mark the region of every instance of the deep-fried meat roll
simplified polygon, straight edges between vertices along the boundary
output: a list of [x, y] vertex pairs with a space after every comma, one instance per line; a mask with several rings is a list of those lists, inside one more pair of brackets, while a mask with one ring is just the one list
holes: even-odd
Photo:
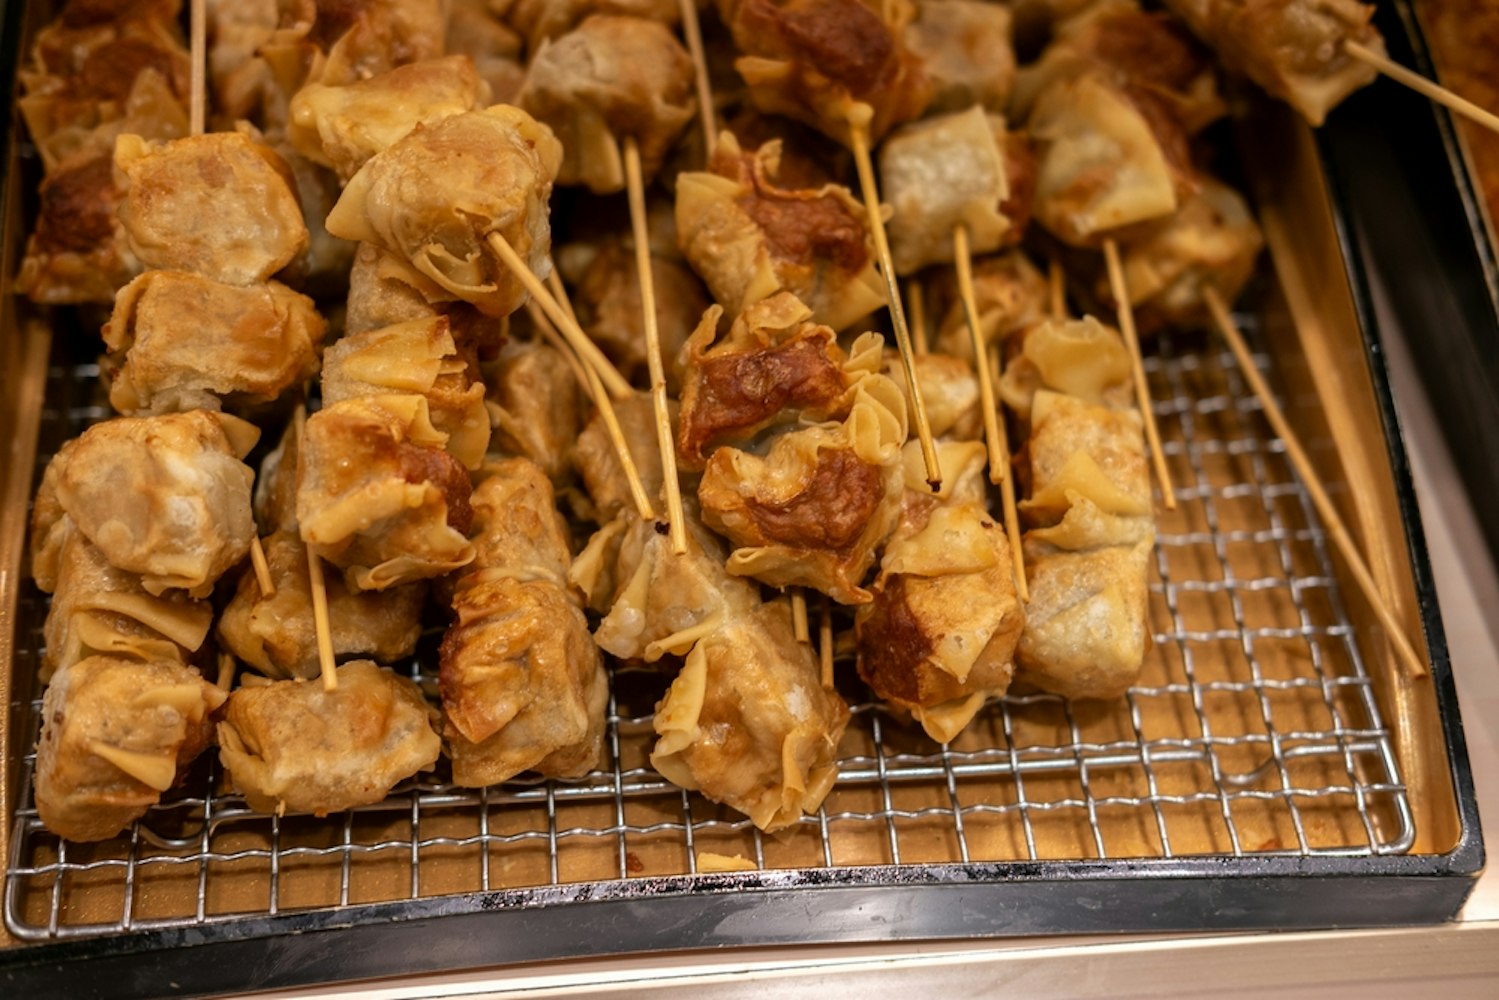
[[189, 271], [231, 284], [262, 283], [306, 252], [309, 237], [288, 165], [268, 147], [238, 131], [195, 136], [163, 143], [122, 134], [115, 147], [116, 178], [125, 195], [118, 214], [133, 253], [148, 267]]
[[1003, 523], [990, 515], [985, 502], [985, 450], [978, 442], [939, 443], [945, 476], [943, 492], [934, 496], [925, 480], [924, 466], [913, 442], [907, 446], [904, 502], [900, 524], [886, 546], [870, 604], [859, 608], [855, 621], [859, 672], [879, 697], [911, 713], [935, 741], [949, 742], [966, 726], [988, 698], [1004, 694], [1014, 672], [1013, 655], [1026, 618], [1014, 585], [1011, 554]]
[[464, 300], [491, 316], [506, 316], [523, 302], [526, 292], [488, 244], [489, 233], [500, 233], [531, 268], [544, 276], [551, 245], [547, 205], [563, 151], [548, 129], [517, 108], [502, 105], [447, 118], [431, 126], [421, 126], [368, 161], [350, 181], [326, 223], [330, 233], [342, 238], [370, 242], [409, 266], [407, 278], [431, 302]]
[[848, 719], [848, 708], [836, 693], [823, 687], [812, 647], [794, 638], [789, 603], [783, 598], [730, 617], [714, 631], [697, 642], [655, 713], [654, 728], [660, 737], [651, 755], [652, 765], [671, 782], [747, 814], [759, 829], [769, 832], [786, 827], [820, 806], [837, 777], [837, 748]]
[[874, 266], [874, 253], [865, 210], [846, 188], [831, 184], [808, 190], [787, 189], [776, 185], [781, 146], [776, 140], [752, 152], [742, 152], [731, 132], [722, 135], [706, 171], [682, 173], [677, 180], [676, 221], [681, 248], [688, 261], [731, 316], [737, 316], [757, 302], [779, 292], [791, 292], [808, 305], [817, 321], [841, 330], [885, 305], [883, 287]]
[[[912, 367], [925, 402], [930, 430], [934, 437], [949, 435], [960, 440], [972, 440], [978, 437], [982, 426], [981, 395], [979, 383], [971, 361], [946, 354], [929, 352], [912, 356]], [[915, 406], [904, 380], [903, 364], [897, 351], [886, 350], [884, 373], [905, 392], [908, 412]]]
[[471, 60], [462, 55], [402, 65], [369, 79], [336, 86], [313, 82], [302, 88], [291, 101], [288, 135], [294, 148], [309, 160], [334, 169], [345, 182], [372, 156], [408, 134], [417, 124], [428, 124], [488, 105], [489, 89], [479, 77]]
[[294, 679], [238, 688], [230, 698], [218, 730], [220, 761], [250, 807], [267, 813], [310, 813], [319, 816], [382, 801], [399, 781], [432, 767], [440, 755], [440, 739], [433, 727], [433, 714], [416, 683], [368, 660], [357, 660], [337, 667], [337, 690], [327, 692], [320, 681]]
[[441, 447], [447, 437], [431, 426], [424, 398], [412, 394], [349, 399], [323, 408], [309, 418], [298, 454], [297, 520], [302, 539], [321, 556], [344, 570], [346, 580], [354, 590], [381, 590], [401, 583], [438, 576], [470, 563], [474, 553], [466, 537], [471, 515], [467, 502], [471, 491], [467, 470]]
[[[596, 510], [599, 523], [607, 524], [624, 511], [636, 511], [629, 483], [602, 417], [595, 412], [578, 436], [571, 453], [571, 459]], [[653, 403], [649, 394], [638, 393], [614, 404], [618, 422], [646, 494], [651, 497], [658, 496], [664, 480], [657, 442]], [[673, 423], [677, 423], [679, 411], [675, 400], [668, 400], [668, 410]]]
[[34, 794], [39, 816], [49, 830], [65, 839], [83, 842], [109, 839], [143, 815], [213, 741], [213, 714], [223, 703], [226, 696], [192, 669], [177, 662], [148, 662], [109, 656], [91, 656], [57, 672], [43, 698], [43, 729], [37, 747]]
[[240, 461], [258, 439], [258, 430], [246, 422], [222, 413], [197, 410], [149, 417], [123, 417], [93, 425], [57, 452], [47, 476], [55, 486], [57, 502], [113, 566], [142, 576], [143, 587], [151, 594], [182, 587], [195, 596], [207, 595], [220, 575], [246, 555], [255, 529], [249, 500], [254, 473]]
[[525, 83], [516, 101], [521, 107], [551, 127], [563, 145], [563, 158], [556, 182], [565, 185], [585, 185], [597, 194], [619, 191], [626, 187], [621, 142], [628, 135], [638, 142], [644, 177], [648, 184], [693, 113], [693, 71], [690, 56], [674, 34], [659, 22], [639, 18], [594, 15], [566, 35], [544, 45], [532, 56]]
[[250, 286], [228, 285], [190, 272], [148, 271], [120, 290], [103, 336], [111, 351], [125, 352], [123, 364], [111, 374], [110, 401], [121, 414], [140, 414], [269, 402], [315, 375], [326, 325], [309, 298], [275, 281]]
[[448, 317], [438, 315], [346, 336], [327, 348], [323, 366], [322, 389], [325, 404], [387, 394], [415, 394], [426, 400], [430, 425], [446, 436], [444, 448], [470, 470], [479, 467], [490, 441], [490, 419], [484, 404], [485, 391], [473, 349], [456, 343]]
[[1011, 11], [1003, 5], [973, 0], [919, 0], [914, 21], [906, 26], [902, 40], [919, 61], [934, 90], [928, 112], [953, 112], [976, 106], [997, 114], [1005, 112], [1015, 77], [1015, 58], [1011, 40]]
[[572, 471], [571, 450], [582, 431], [585, 399], [573, 369], [560, 351], [542, 341], [507, 340], [485, 380], [491, 388], [489, 406], [498, 450], [530, 459], [543, 469], [554, 486], [568, 479]]

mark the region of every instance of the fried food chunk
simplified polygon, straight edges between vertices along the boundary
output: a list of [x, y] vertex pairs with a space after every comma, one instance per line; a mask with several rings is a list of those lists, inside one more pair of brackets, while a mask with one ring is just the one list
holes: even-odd
[[858, 672], [880, 698], [911, 713], [933, 739], [943, 743], [953, 740], [989, 698], [1004, 694], [1014, 672], [1014, 653], [1027, 617], [1015, 589], [1010, 551], [1003, 524], [989, 514], [985, 502], [985, 450], [978, 441], [941, 442], [941, 465], [947, 472], [941, 493], [934, 495], [925, 480], [924, 464], [914, 442], [906, 446], [904, 499], [900, 523], [885, 548], [879, 575], [872, 586], [873, 602], [858, 609], [855, 620]]
[[602, 14], [652, 20], [674, 28], [680, 17], [680, 4], [675, 0], [500, 0], [505, 19], [525, 37], [527, 45], [533, 52], [539, 50], [544, 41], [556, 39], [575, 29], [591, 15]]
[[421, 126], [369, 160], [349, 182], [326, 222], [329, 233], [342, 238], [367, 242], [392, 255], [391, 264], [405, 264], [405, 282], [418, 289], [429, 303], [463, 300], [490, 316], [506, 316], [523, 302], [526, 292], [488, 243], [490, 233], [500, 233], [534, 272], [547, 274], [550, 233], [547, 206], [563, 150], [548, 129], [517, 108], [501, 105], [444, 119], [432, 126]]
[[581, 444], [585, 398], [575, 374], [562, 352], [544, 342], [511, 340], [504, 345], [486, 380], [491, 389], [488, 404], [497, 450], [529, 459], [541, 467], [555, 487], [570, 479], [573, 469], [571, 454], [575, 443]]
[[195, 598], [208, 595], [221, 574], [245, 557], [255, 530], [250, 501], [253, 472], [240, 460], [258, 439], [258, 430], [246, 422], [222, 413], [195, 410], [149, 417], [123, 417], [93, 425], [57, 452], [43, 486], [55, 488], [56, 502], [113, 566], [140, 575], [146, 592], [157, 596], [169, 588], [184, 588]]
[[17, 290], [35, 302], [53, 305], [112, 302], [115, 292], [143, 269], [115, 221], [122, 194], [115, 185], [112, 154], [105, 153], [63, 165], [43, 179], [38, 195], [39, 211], [16, 282]]
[[551, 128], [562, 144], [563, 154], [557, 182], [563, 185], [584, 185], [599, 194], [621, 191], [626, 186], [621, 142], [627, 135], [638, 142], [644, 180], [649, 183], [694, 112], [693, 71], [690, 56], [671, 30], [655, 20], [594, 14], [569, 33], [541, 46], [533, 55], [517, 103]]
[[144, 814], [213, 741], [213, 715], [225, 701], [225, 694], [181, 662], [144, 661], [110, 656], [90, 656], [57, 672], [43, 698], [43, 729], [37, 746], [34, 793], [38, 814], [48, 830], [68, 840], [83, 842], [104, 840], [114, 836]]
[[142, 274], [119, 292], [102, 337], [111, 350], [124, 353], [124, 363], [111, 374], [110, 401], [119, 412], [132, 415], [270, 402], [316, 375], [326, 326], [311, 299], [275, 281], [249, 286], [229, 285], [193, 273], [157, 270]]
[[382, 801], [401, 780], [433, 767], [440, 754], [440, 739], [433, 727], [433, 713], [414, 682], [368, 660], [355, 660], [337, 668], [337, 689], [327, 692], [319, 681], [294, 679], [238, 688], [230, 697], [218, 730], [220, 761], [251, 808], [270, 813], [309, 813], [320, 816]]
[[210, 133], [161, 143], [123, 134], [116, 143], [114, 159], [116, 182], [124, 193], [118, 216], [132, 252], [146, 267], [193, 272], [229, 284], [246, 285], [264, 282], [305, 252], [310, 241], [289, 166], [267, 146], [240, 132]]
[[841, 331], [884, 305], [884, 289], [874, 266], [874, 252], [864, 208], [845, 187], [833, 184], [802, 190], [780, 187], [776, 182], [782, 146], [774, 140], [752, 152], [742, 152], [732, 133], [724, 132], [705, 171], [685, 172], [677, 178], [676, 221], [679, 242], [685, 257], [730, 315], [736, 317], [755, 304], [779, 292], [789, 292], [808, 305], [815, 320]]
[[903, 42], [919, 61], [934, 90], [928, 112], [957, 112], [975, 106], [994, 113], [1005, 112], [1015, 77], [1015, 57], [1011, 41], [1012, 12], [1006, 6], [973, 0], [923, 0], [916, 4], [915, 18], [904, 29]]

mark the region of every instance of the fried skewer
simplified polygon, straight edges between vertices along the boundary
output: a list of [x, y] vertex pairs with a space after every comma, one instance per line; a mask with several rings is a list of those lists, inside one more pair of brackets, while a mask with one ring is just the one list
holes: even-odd
[[910, 308], [909, 317], [913, 337], [915, 354], [920, 357], [929, 353], [929, 337], [926, 319], [924, 288], [921, 282], [913, 278], [907, 281], [907, 299]]
[[1286, 452], [1335, 544], [1348, 563], [1357, 585], [1371, 605], [1399, 659], [1411, 677], [1427, 676], [1427, 667], [1381, 592], [1358, 548], [1321, 482], [1314, 465], [1296, 437], [1260, 373], [1222, 298], [1212, 286], [1203, 289], [1203, 296], [1217, 328], [1237, 360], [1242, 373], [1261, 402], [1267, 420], [1286, 447]]
[[1118, 305], [1119, 328], [1129, 349], [1133, 371], [1137, 404], [1142, 416], [1156, 476], [1162, 492], [1163, 503], [1167, 510], [1176, 510], [1176, 499], [1169, 472], [1161, 445], [1148, 384], [1145, 374], [1132, 309], [1116, 240], [1112, 237], [1106, 237], [1103, 244], [1111, 292]]

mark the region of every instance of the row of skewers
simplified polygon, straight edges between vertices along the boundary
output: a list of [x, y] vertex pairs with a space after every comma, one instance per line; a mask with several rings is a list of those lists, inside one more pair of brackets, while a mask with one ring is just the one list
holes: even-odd
[[[835, 607], [850, 609], [857, 672], [879, 697], [946, 742], [1016, 679], [1074, 698], [1117, 697], [1136, 679], [1148, 648], [1147, 575], [1153, 540], [1151, 457], [1164, 503], [1174, 504], [1139, 364], [1137, 327], [1220, 320], [1251, 274], [1261, 240], [1244, 201], [1194, 158], [1193, 137], [1224, 112], [1212, 62], [1179, 22], [1125, 0], [1101, 0], [1057, 21], [1041, 58], [1015, 70], [1009, 7], [960, 0], [868, 5], [852, 0], [718, 2], [700, 35], [697, 8], [672, 2], [440, 3], [430, 0], [212, 6], [207, 64], [224, 130], [206, 133], [170, 2], [75, 3], [37, 41], [23, 109], [47, 173], [20, 285], [39, 302], [112, 302], [104, 332], [115, 417], [67, 444], [48, 467], [33, 510], [33, 574], [54, 597], [46, 628], [48, 684], [34, 793], [43, 823], [69, 840], [107, 839], [141, 816], [214, 741], [230, 781], [254, 808], [322, 814], [373, 802], [447, 753], [455, 784], [482, 788], [524, 772], [576, 778], [601, 764], [608, 682], [604, 658], [680, 664], [656, 713], [653, 765], [667, 778], [778, 830], [816, 809], [833, 785], [847, 708], [833, 681]], [[1287, 60], [1282, 23], [1239, 25], [1235, 4], [1192, 3], [1178, 13], [1228, 61], [1315, 120], [1370, 73], [1347, 46], [1379, 47], [1362, 4], [1318, 5], [1309, 49]], [[1121, 332], [1066, 311], [1020, 246], [1034, 220], [1081, 301], [1119, 310]], [[432, 608], [447, 624], [437, 658], [441, 711], [387, 664], [409, 658]], [[711, 76], [717, 47], [729, 47], [741, 87]], [[285, 429], [253, 473], [257, 425]], [[895, 349], [867, 326], [887, 307]], [[820, 642], [811, 643], [807, 594], [818, 594]], [[844, 186], [840, 149], [852, 153], [857, 190]], [[624, 193], [631, 233], [609, 229]], [[553, 186], [587, 189], [555, 208]], [[552, 248], [563, 210], [573, 242]]]

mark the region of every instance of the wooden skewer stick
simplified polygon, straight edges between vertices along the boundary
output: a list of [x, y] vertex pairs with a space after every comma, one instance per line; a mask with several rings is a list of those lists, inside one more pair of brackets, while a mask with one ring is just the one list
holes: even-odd
[[848, 122], [852, 150], [871, 231], [885, 284], [892, 323], [909, 393], [914, 405], [914, 425], [922, 453], [929, 485], [934, 493], [941, 488], [942, 476], [925, 405], [913, 364], [913, 349], [900, 294], [880, 204], [869, 147], [867, 123], [850, 118]]
[[1167, 510], [1175, 510], [1177, 504], [1164, 454], [1161, 445], [1148, 384], [1146, 378], [1128, 290], [1125, 280], [1117, 243], [1113, 238], [1106, 238], [1103, 245], [1111, 291], [1118, 305], [1118, 318], [1121, 331], [1130, 352], [1135, 386], [1136, 402], [1143, 418], [1144, 427], [1156, 474], [1163, 495], [1163, 503]]
[[276, 590], [270, 573], [267, 559], [259, 536], [255, 534], [252, 538], [250, 549], [251, 562], [261, 594], [265, 597], [275, 596]]
[[1007, 479], [1009, 452], [1002, 445], [994, 385], [990, 377], [990, 368], [986, 361], [987, 351], [981, 332], [972, 277], [970, 245], [966, 226], [961, 223], [954, 227], [952, 236], [959, 294], [966, 318], [979, 384], [985, 442], [987, 446], [990, 481], [996, 485]]
[[924, 356], [929, 353], [929, 336], [927, 327], [923, 285], [918, 279], [914, 278], [907, 281], [906, 296], [909, 307], [910, 326], [913, 334], [913, 346], [916, 356]]
[[215, 686], [226, 692], [232, 690], [237, 664], [235, 658], [232, 654], [220, 651], [218, 658], [218, 667]]
[[629, 383], [580, 327], [558, 304], [542, 282], [531, 270], [500, 232], [491, 232], [488, 237], [489, 245], [521, 283], [589, 367], [596, 371], [610, 393], [617, 399], [627, 398], [633, 391]]
[[612, 403], [594, 371], [581, 361], [557, 332], [533, 300], [527, 303], [528, 311], [540, 335], [567, 360], [580, 384], [598, 409], [608, 435], [618, 457], [634, 503], [642, 520], [655, 520], [656, 514], [629, 448]]
[[1223, 300], [1215, 288], [1207, 286], [1202, 294], [1218, 329], [1233, 353], [1244, 376], [1259, 399], [1271, 427], [1284, 443], [1287, 452], [1331, 538], [1347, 562], [1357, 584], [1372, 607], [1402, 663], [1413, 678], [1427, 675], [1427, 667], [1381, 593], [1358, 548], [1322, 484], [1314, 466], [1273, 398]]
[[190, 91], [189, 111], [190, 135], [197, 136], [204, 134], [206, 125], [206, 0], [191, 0], [189, 9], [190, 23]]
[[706, 152], [710, 157], [716, 145], [717, 130], [710, 79], [707, 67], [695, 0], [679, 0], [683, 32], [695, 73], [695, 82]]
[[1355, 41], [1347, 40], [1342, 47], [1348, 54], [1372, 66], [1388, 77], [1488, 129], [1499, 134], [1499, 116], [1466, 99]]
[[336, 665], [331, 638], [331, 625], [329, 615], [326, 588], [321, 558], [309, 544], [307, 550], [309, 577], [309, 587], [312, 598], [318, 655], [322, 682], [325, 691], [332, 692], [337, 689]]
[[832, 622], [831, 602], [828, 596], [822, 595], [820, 611], [819, 632], [819, 656], [821, 671], [821, 684], [826, 689], [831, 690], [834, 685], [834, 661], [833, 652], [834, 640]]
[[1049, 259], [1048, 272], [1049, 298], [1049, 312], [1053, 319], [1061, 320], [1067, 317], [1065, 274], [1060, 261], [1055, 255]]
[[677, 468], [675, 439], [670, 422], [664, 366], [660, 342], [645, 200], [643, 175], [638, 145], [634, 137], [627, 134], [622, 142], [637, 269], [640, 286], [647, 359], [651, 383], [650, 389], [655, 413], [657, 433], [673, 552], [680, 555], [687, 551], [686, 527]]
[[798, 642], [810, 643], [810, 636], [806, 595], [801, 587], [791, 589], [790, 594], [794, 637]]
[[[1021, 534], [1018, 517], [1014, 477], [1008, 474], [1000, 485], [1004, 521], [1012, 559], [1013, 573], [1018, 595], [1023, 603], [1029, 603], [1030, 596], [1022, 546]], [[993, 378], [997, 382], [1002, 378], [1002, 363], [997, 351], [994, 356], [985, 358], [984, 364], [993, 364]], [[1004, 452], [1008, 455], [1009, 449], [1004, 421], [1000, 420], [999, 427]]]

